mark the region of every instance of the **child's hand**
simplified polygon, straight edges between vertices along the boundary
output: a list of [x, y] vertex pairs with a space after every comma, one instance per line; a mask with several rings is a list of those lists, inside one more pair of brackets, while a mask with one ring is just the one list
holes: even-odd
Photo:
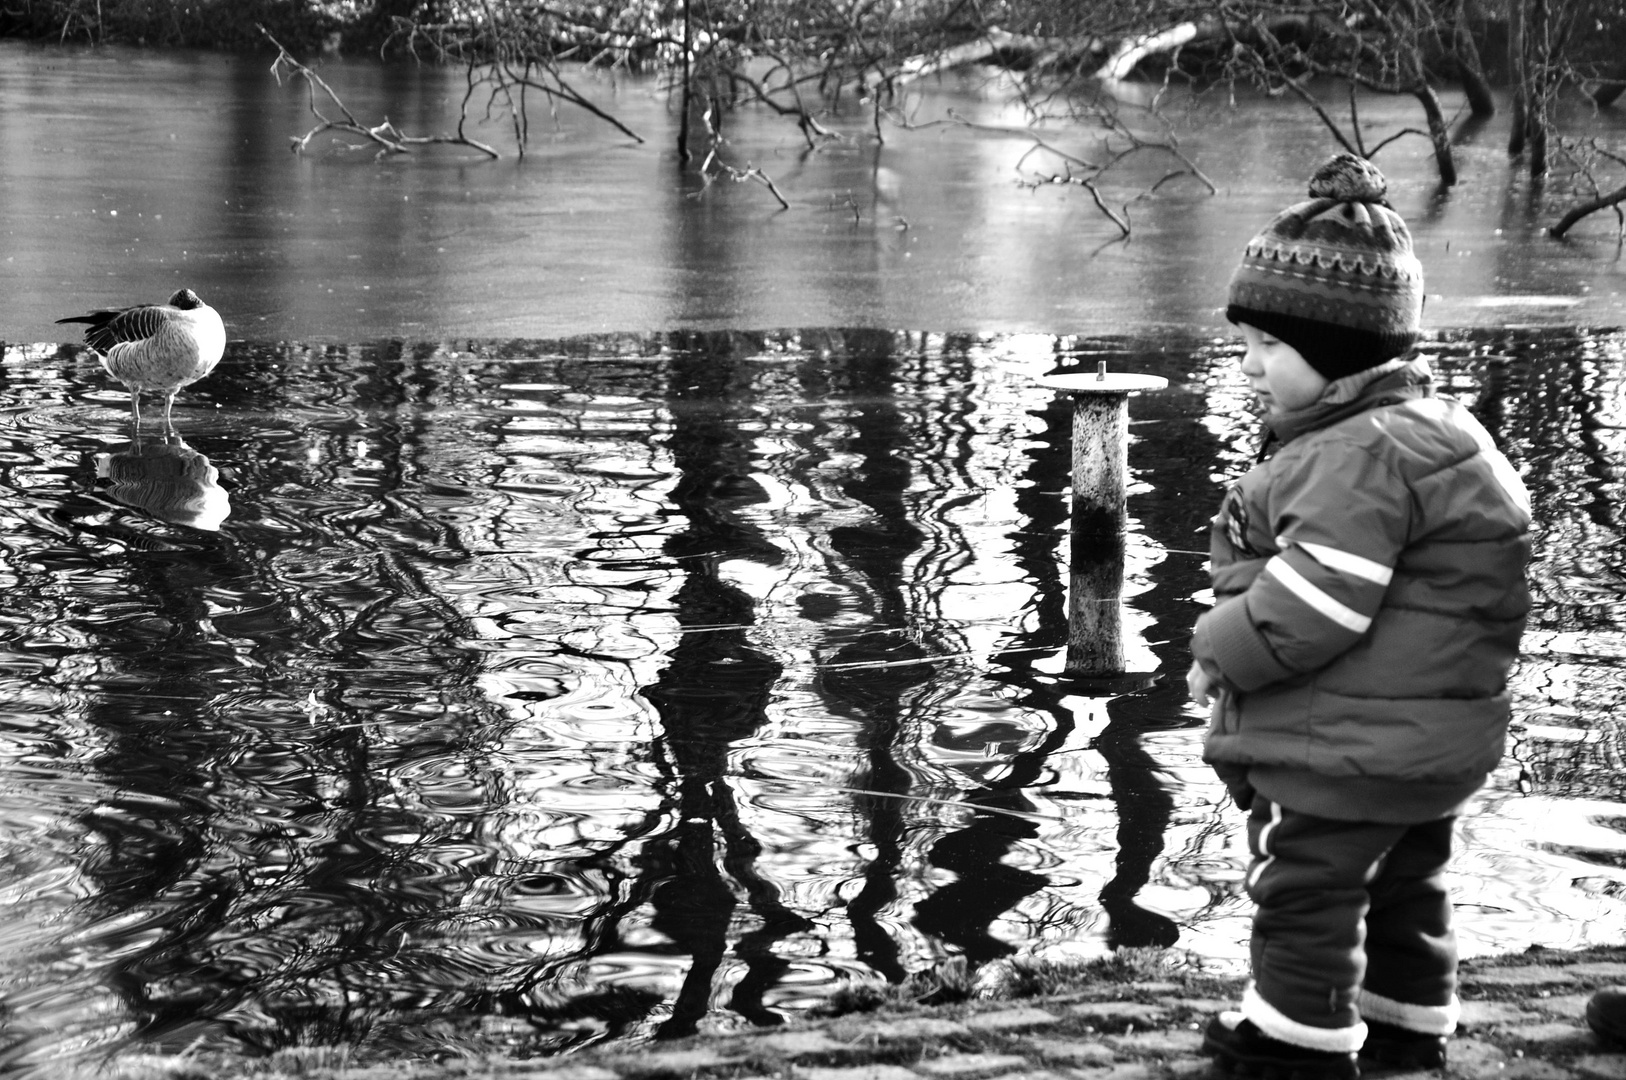
[[1218, 694], [1220, 686], [1219, 681], [1209, 674], [1199, 662], [1194, 661], [1187, 673], [1188, 691], [1192, 701], [1200, 706], [1207, 707]]

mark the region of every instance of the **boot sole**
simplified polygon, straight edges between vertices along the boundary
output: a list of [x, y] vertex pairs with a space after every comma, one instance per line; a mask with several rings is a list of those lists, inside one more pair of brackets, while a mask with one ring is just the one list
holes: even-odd
[[1586, 1020], [1590, 1028], [1600, 1039], [1617, 1047], [1626, 1046], [1626, 1030], [1621, 1029], [1619, 1025], [1610, 1023], [1596, 1008], [1589, 1004], [1586, 1013]]
[[1414, 1069], [1420, 1068], [1425, 1069], [1440, 1068], [1446, 1066], [1448, 1056], [1445, 1048], [1421, 1050], [1416, 1050], [1399, 1047], [1369, 1050], [1363, 1047], [1360, 1057], [1387, 1068]]
[[1246, 1077], [1256, 1077], [1260, 1080], [1359, 1080], [1360, 1072], [1359, 1066], [1352, 1062], [1347, 1065], [1297, 1063], [1265, 1058], [1252, 1058], [1239, 1055], [1229, 1048], [1205, 1038], [1200, 1052], [1214, 1058], [1216, 1067], [1225, 1074]]

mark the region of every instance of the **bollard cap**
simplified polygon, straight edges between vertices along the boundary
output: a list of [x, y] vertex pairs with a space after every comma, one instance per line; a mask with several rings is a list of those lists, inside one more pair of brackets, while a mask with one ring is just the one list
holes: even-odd
[[1163, 377], [1131, 373], [1111, 372], [1077, 372], [1042, 376], [1036, 380], [1044, 386], [1077, 394], [1126, 394], [1138, 391], [1160, 390], [1167, 387], [1169, 381]]

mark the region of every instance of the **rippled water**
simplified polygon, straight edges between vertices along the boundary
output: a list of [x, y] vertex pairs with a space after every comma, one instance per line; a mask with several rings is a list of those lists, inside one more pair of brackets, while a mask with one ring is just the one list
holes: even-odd
[[[936, 337], [869, 330], [332, 347], [233, 343], [221, 368], [177, 405], [178, 441], [132, 440], [124, 398], [75, 347], [5, 346], [0, 373], [0, 863], [3, 1062], [21, 1068], [139, 1036], [175, 1050], [201, 1039], [264, 1048], [335, 1039], [421, 1053], [497, 1048], [539, 1053], [588, 1042], [780, 1022], [852, 980], [897, 980], [952, 957], [1089, 956], [1123, 945], [1175, 945], [1223, 968], [1239, 964], [1247, 932], [1242, 822], [1199, 757], [1201, 718], [1184, 699], [1185, 638], [1206, 597], [1204, 528], [1222, 479], [1246, 467], [1255, 433], [1231, 347], [1201, 338]], [[1439, 341], [1442, 378], [1504, 442], [1537, 501], [1536, 615], [1516, 677], [1521, 725], [1512, 753], [1465, 825], [1457, 876], [1465, 952], [1619, 942], [1626, 906], [1626, 677], [1621, 520], [1626, 334], [1487, 330]], [[1170, 378], [1170, 389], [1135, 397], [1125, 622], [1130, 668], [1162, 676], [1149, 688], [1103, 697], [1065, 677], [1069, 408], [1035, 377], [1099, 361]]]

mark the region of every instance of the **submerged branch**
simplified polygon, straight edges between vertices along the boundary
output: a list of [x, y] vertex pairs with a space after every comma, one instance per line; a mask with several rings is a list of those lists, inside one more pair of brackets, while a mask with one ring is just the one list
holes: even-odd
[[[1135, 133], [1118, 116], [1103, 113], [1098, 117], [1108, 128], [1107, 140], [1117, 138], [1120, 148], [1113, 149], [1104, 164], [1099, 164], [1063, 150], [1045, 141], [1028, 128], [978, 124], [950, 110], [946, 120], [913, 125], [902, 119], [896, 121], [910, 130], [948, 124], [979, 130], [1026, 135], [1033, 143], [1018, 159], [1014, 166], [1021, 178], [1019, 182], [1030, 189], [1052, 185], [1068, 185], [1085, 188], [1098, 210], [1119, 230], [1122, 238], [1127, 239], [1132, 232], [1127, 202], [1121, 210], [1114, 210], [1106, 201], [1097, 183], [1104, 175], [1134, 155], [1150, 152], [1164, 153], [1179, 162], [1181, 167], [1168, 170], [1156, 181], [1146, 186], [1136, 198], [1146, 198], [1174, 179], [1189, 177], [1202, 184], [1210, 194], [1217, 194], [1217, 186], [1173, 141], [1163, 142], [1148, 140]], [[1023, 172], [1029, 158], [1038, 153], [1048, 154], [1063, 162], [1064, 171], [1057, 173]]]
[[[476, 149], [494, 159], [501, 156], [494, 148], [463, 135], [460, 122], [458, 135], [414, 136], [403, 133], [387, 118], [377, 125], [368, 125], [357, 119], [333, 89], [314, 71], [297, 61], [281, 43], [263, 26], [257, 26], [260, 31], [279, 51], [270, 69], [280, 86], [285, 69], [291, 78], [303, 79], [307, 84], [309, 110], [320, 122], [303, 136], [290, 136], [291, 150], [296, 153], [306, 150], [315, 136], [325, 131], [342, 131], [365, 138], [379, 146], [379, 153], [410, 153], [412, 147], [435, 144], [462, 145]], [[343, 119], [331, 119], [323, 114], [316, 98], [319, 89], [343, 115]]]
[[549, 73], [556, 85], [539, 82], [527, 75], [519, 75], [506, 68], [502, 71], [503, 87], [518, 87], [538, 90], [551, 98], [562, 100], [587, 112], [615, 128], [634, 141], [641, 144], [645, 142], [643, 138], [619, 120], [584, 97], [554, 72]]
[[790, 210], [790, 205], [771, 178], [759, 168], [749, 163], [743, 168], [731, 165], [721, 160], [720, 151], [724, 141], [714, 122], [712, 107], [708, 107], [701, 116], [710, 138], [711, 146], [699, 170], [702, 183], [701, 191], [694, 196], [699, 197], [720, 176], [736, 183], [755, 182], [767, 188], [783, 210]]
[[1626, 185], [1605, 193], [1598, 181], [1596, 166], [1600, 157], [1618, 167], [1626, 165], [1626, 157], [1603, 144], [1596, 138], [1584, 140], [1559, 139], [1558, 148], [1574, 165], [1576, 172], [1575, 181], [1578, 186], [1583, 182], [1590, 190], [1592, 197], [1571, 207], [1558, 222], [1546, 230], [1548, 235], [1556, 239], [1562, 239], [1572, 227], [1586, 217], [1601, 210], [1613, 209], [1617, 220], [1617, 231], [1626, 230], [1626, 214], [1622, 213], [1621, 204], [1626, 201]]
[[766, 187], [784, 210], [790, 209], [790, 205], [770, 177], [759, 168], [749, 164], [743, 169], [723, 163], [718, 156], [717, 150], [713, 148], [701, 166], [700, 173], [703, 182], [702, 193], [714, 180], [714, 166], [717, 174], [736, 183], [751, 181], [759, 183]]
[[1071, 185], [1081, 187], [1087, 191], [1098, 210], [1118, 228], [1123, 239], [1129, 238], [1132, 232], [1126, 204], [1121, 214], [1115, 211], [1104, 200], [1093, 178], [1074, 175], [1069, 168], [1064, 174], [1035, 175], [1031, 178], [1023, 180], [1024, 185], [1034, 188], [1044, 185]]
[[1600, 210], [1616, 207], [1626, 199], [1626, 185], [1611, 192], [1572, 208], [1554, 225], [1547, 230], [1549, 235], [1556, 239], [1561, 239], [1577, 223], [1584, 218]]

